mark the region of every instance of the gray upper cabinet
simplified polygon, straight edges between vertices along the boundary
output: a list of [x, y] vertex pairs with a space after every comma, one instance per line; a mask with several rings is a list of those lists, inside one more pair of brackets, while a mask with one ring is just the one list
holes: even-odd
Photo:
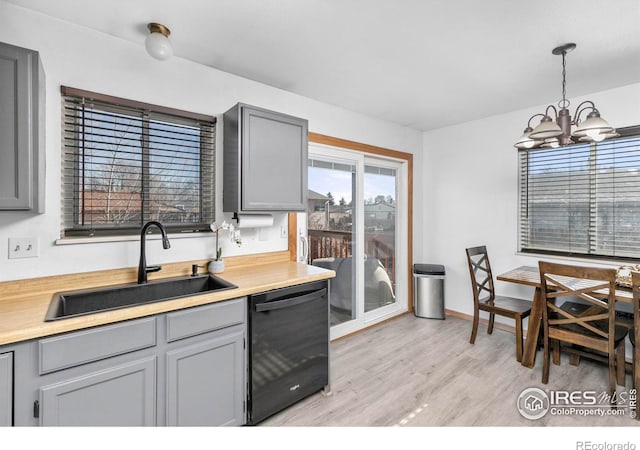
[[13, 353], [9, 352], [8, 353], [0, 354], [0, 426], [11, 426], [13, 423]]
[[308, 124], [307, 120], [239, 103], [224, 114], [224, 179], [223, 208], [225, 212], [251, 213], [266, 212], [289, 212], [306, 210], [307, 188]]
[[44, 75], [38, 52], [0, 42], [0, 118], [0, 210], [28, 211], [44, 213], [44, 187]]

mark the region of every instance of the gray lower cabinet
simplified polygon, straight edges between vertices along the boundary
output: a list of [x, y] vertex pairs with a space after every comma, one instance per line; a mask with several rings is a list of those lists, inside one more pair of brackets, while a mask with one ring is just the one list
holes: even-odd
[[13, 352], [0, 354], [0, 426], [11, 426], [13, 423]]
[[156, 358], [152, 356], [129, 363], [42, 387], [40, 393], [41, 425], [50, 426], [155, 426], [156, 384]]
[[244, 104], [239, 103], [224, 114], [224, 171], [223, 206], [224, 211], [241, 213], [306, 211], [307, 204], [308, 126], [307, 120]]
[[167, 374], [167, 426], [221, 426], [242, 425], [244, 421], [244, 374], [245, 370], [244, 357], [244, 330], [226, 333], [217, 337], [169, 351], [166, 356]]
[[246, 297], [47, 337], [0, 347], [0, 425], [33, 426], [161, 426], [165, 425], [188, 426], [241, 425], [245, 423], [246, 374]]
[[0, 210], [19, 210], [44, 213], [44, 112], [44, 74], [38, 52], [0, 42], [0, 118]]

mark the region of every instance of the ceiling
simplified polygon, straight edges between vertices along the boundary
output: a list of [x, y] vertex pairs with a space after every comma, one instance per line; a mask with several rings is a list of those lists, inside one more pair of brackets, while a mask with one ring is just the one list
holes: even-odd
[[541, 104], [557, 103], [561, 96], [561, 57], [550, 54], [553, 47], [566, 42], [577, 42], [577, 49], [567, 56], [567, 98], [640, 82], [640, 1], [636, 0], [318, 0], [102, 0], [6, 0], [11, 3], [137, 43], [143, 48], [147, 22], [161, 22], [171, 29], [174, 55], [324, 102], [420, 130], [428, 130]]

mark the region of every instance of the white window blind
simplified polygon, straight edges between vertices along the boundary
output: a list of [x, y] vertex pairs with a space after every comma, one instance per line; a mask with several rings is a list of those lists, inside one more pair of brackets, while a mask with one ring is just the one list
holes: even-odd
[[520, 251], [555, 253], [566, 255], [640, 259], [640, 126], [618, 130], [622, 137], [598, 143], [579, 144], [553, 149], [538, 149], [520, 152], [519, 179], [520, 211]]
[[208, 231], [214, 215], [215, 131], [215, 118], [63, 87], [62, 215], [63, 235], [129, 234], [138, 232], [143, 223], [149, 220], [159, 220], [169, 231]]

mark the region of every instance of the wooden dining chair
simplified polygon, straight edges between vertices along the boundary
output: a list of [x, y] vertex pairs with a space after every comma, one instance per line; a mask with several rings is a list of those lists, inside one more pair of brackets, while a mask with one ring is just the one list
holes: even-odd
[[[543, 310], [543, 339], [544, 353], [542, 383], [548, 384], [550, 365], [550, 348], [551, 342], [557, 343], [562, 342], [579, 346], [603, 354], [609, 368], [609, 392], [613, 399], [616, 387], [616, 381], [624, 383], [624, 366], [625, 350], [624, 339], [628, 331], [626, 327], [615, 324], [615, 279], [616, 273], [615, 269], [576, 266], [540, 261], [539, 265], [541, 288], [545, 303]], [[559, 301], [576, 297], [583, 300], [588, 307], [575, 312], [569, 308], [562, 308]]]
[[516, 335], [516, 357], [518, 362], [522, 361], [523, 345], [523, 319], [531, 313], [531, 301], [510, 297], [495, 295], [493, 278], [486, 246], [479, 246], [466, 249], [467, 258], [473, 292], [474, 304], [474, 315], [470, 343], [474, 345], [477, 334], [480, 310], [489, 313], [487, 333], [492, 334], [496, 314], [502, 316], [514, 319]]

